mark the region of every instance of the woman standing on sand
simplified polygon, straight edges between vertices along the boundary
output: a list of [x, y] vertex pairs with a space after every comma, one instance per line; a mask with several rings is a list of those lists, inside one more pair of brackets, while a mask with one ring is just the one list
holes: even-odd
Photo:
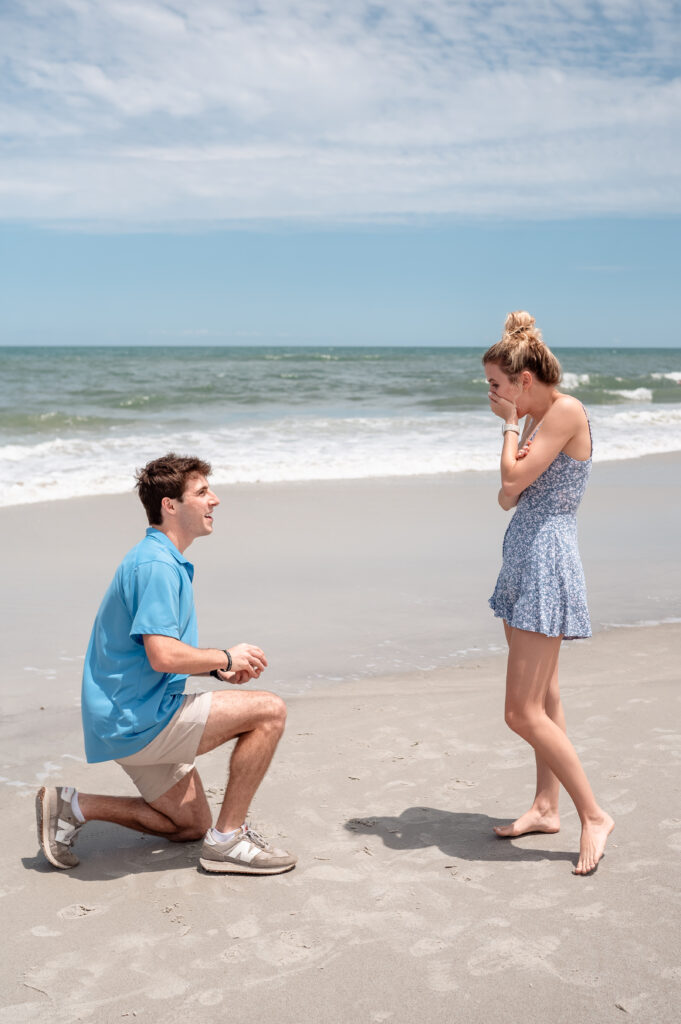
[[[559, 830], [559, 791], [561, 782], [574, 802], [582, 824], [579, 858], [574, 873], [584, 875], [594, 870], [604, 852], [607, 838], [615, 823], [598, 805], [577, 755], [566, 734], [558, 680], [558, 663], [561, 640], [591, 636], [583, 572], [577, 546], [576, 515], [591, 469], [592, 442], [588, 417], [579, 400], [555, 390], [561, 378], [561, 366], [544, 342], [532, 316], [523, 311], [508, 314], [502, 339], [483, 355], [491, 410], [504, 421], [499, 502], [504, 511], [516, 507], [504, 539], [502, 568], [490, 604], [496, 616], [503, 618], [509, 650], [507, 673], [505, 719], [510, 728], [524, 738], [535, 750], [537, 777], [536, 793], [532, 807], [509, 826], [494, 828], [501, 839], [533, 832], [555, 833]], [[518, 421], [526, 416], [522, 440]]]

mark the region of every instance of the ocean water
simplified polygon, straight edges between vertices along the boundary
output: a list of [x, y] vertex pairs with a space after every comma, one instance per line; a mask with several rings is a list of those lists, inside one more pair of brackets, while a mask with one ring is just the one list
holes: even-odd
[[[0, 506], [130, 490], [135, 468], [168, 450], [198, 454], [213, 463], [214, 483], [315, 480], [426, 474], [495, 469], [499, 463], [499, 420], [489, 412], [479, 350], [463, 348], [411, 348], [207, 347], [139, 348], [69, 347], [21, 348], [0, 347]], [[594, 460], [613, 460], [681, 450], [681, 349], [573, 349], [556, 350], [564, 369], [563, 389], [577, 396], [589, 408], [594, 436]]]

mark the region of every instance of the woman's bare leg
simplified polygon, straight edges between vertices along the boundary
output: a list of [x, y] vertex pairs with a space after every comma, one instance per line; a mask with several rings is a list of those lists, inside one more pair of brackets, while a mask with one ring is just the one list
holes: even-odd
[[552, 678], [557, 669], [561, 638], [547, 637], [541, 634], [511, 628], [506, 688], [506, 721], [510, 728], [527, 741], [568, 792], [574, 803], [582, 824], [579, 859], [575, 870], [576, 874], [585, 874], [594, 869], [604, 852], [608, 836], [614, 827], [614, 822], [598, 805], [575, 750], [564, 731], [547, 713], [546, 700]]
[[[535, 751], [536, 771], [536, 790], [533, 803], [529, 810], [507, 826], [498, 826], [493, 829], [499, 838], [514, 838], [525, 834], [539, 832], [553, 834], [560, 830], [559, 805], [560, 784], [557, 777], [539, 754]], [[550, 719], [564, 732], [566, 732], [565, 717], [560, 696], [558, 666], [557, 662], [552, 674], [545, 700], [545, 710]], [[510, 650], [511, 628], [504, 622], [507, 642]]]

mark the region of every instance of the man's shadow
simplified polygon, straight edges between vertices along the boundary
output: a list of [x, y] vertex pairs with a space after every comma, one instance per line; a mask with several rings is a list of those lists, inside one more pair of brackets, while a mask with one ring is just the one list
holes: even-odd
[[[504, 819], [492, 818], [485, 814], [447, 811], [429, 807], [417, 806], [405, 809], [399, 817], [371, 815], [349, 819], [343, 826], [350, 832], [360, 835], [374, 835], [379, 837], [387, 848], [395, 850], [415, 850], [438, 847], [445, 856], [470, 861], [575, 861], [575, 854], [565, 851], [545, 848], [546, 840], [556, 842], [556, 836], [534, 835], [532, 849], [517, 845], [513, 840], [499, 840], [492, 831], [493, 826], [507, 823]], [[107, 823], [95, 822], [80, 839], [76, 851], [82, 858], [81, 864], [66, 873], [76, 881], [109, 881], [129, 875], [178, 869], [196, 869], [201, 842], [175, 844], [161, 838], [135, 833]], [[47, 874], [55, 870], [39, 851], [35, 857], [23, 857], [22, 862], [25, 869]]]
[[[135, 832], [110, 823], [92, 822], [79, 838], [74, 851], [81, 859], [79, 865], [62, 873], [76, 881], [110, 881], [130, 875], [197, 868], [201, 840], [184, 843], [173, 843], [163, 838]], [[34, 856], [22, 857], [23, 868], [41, 874], [49, 874], [57, 870], [47, 860], [39, 849]]]
[[[506, 820], [492, 818], [485, 814], [447, 811], [429, 807], [418, 806], [405, 809], [399, 817], [371, 815], [349, 819], [343, 827], [357, 834], [378, 836], [388, 848], [395, 850], [416, 850], [437, 846], [445, 856], [471, 861], [575, 861], [575, 855], [567, 851], [533, 847], [529, 849], [517, 845], [513, 839], [499, 839], [492, 831], [492, 827], [507, 824]], [[544, 843], [549, 839], [555, 841], [555, 835], [535, 834], [532, 838]]]

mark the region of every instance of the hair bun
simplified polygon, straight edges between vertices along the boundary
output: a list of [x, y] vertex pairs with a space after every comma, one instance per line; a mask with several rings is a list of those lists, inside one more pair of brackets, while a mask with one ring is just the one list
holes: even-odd
[[543, 341], [541, 331], [536, 326], [535, 318], [526, 311], [513, 311], [506, 317], [503, 336], [499, 342], [489, 348], [482, 358], [483, 364], [489, 363], [498, 364], [501, 369], [512, 381], [516, 381], [520, 373], [526, 369], [535, 374], [538, 380], [547, 385], [555, 386], [560, 382], [562, 373], [559, 362]]
[[530, 332], [536, 323], [535, 318], [526, 311], [515, 311], [508, 314], [506, 318], [504, 332], [507, 336], [511, 337]]

